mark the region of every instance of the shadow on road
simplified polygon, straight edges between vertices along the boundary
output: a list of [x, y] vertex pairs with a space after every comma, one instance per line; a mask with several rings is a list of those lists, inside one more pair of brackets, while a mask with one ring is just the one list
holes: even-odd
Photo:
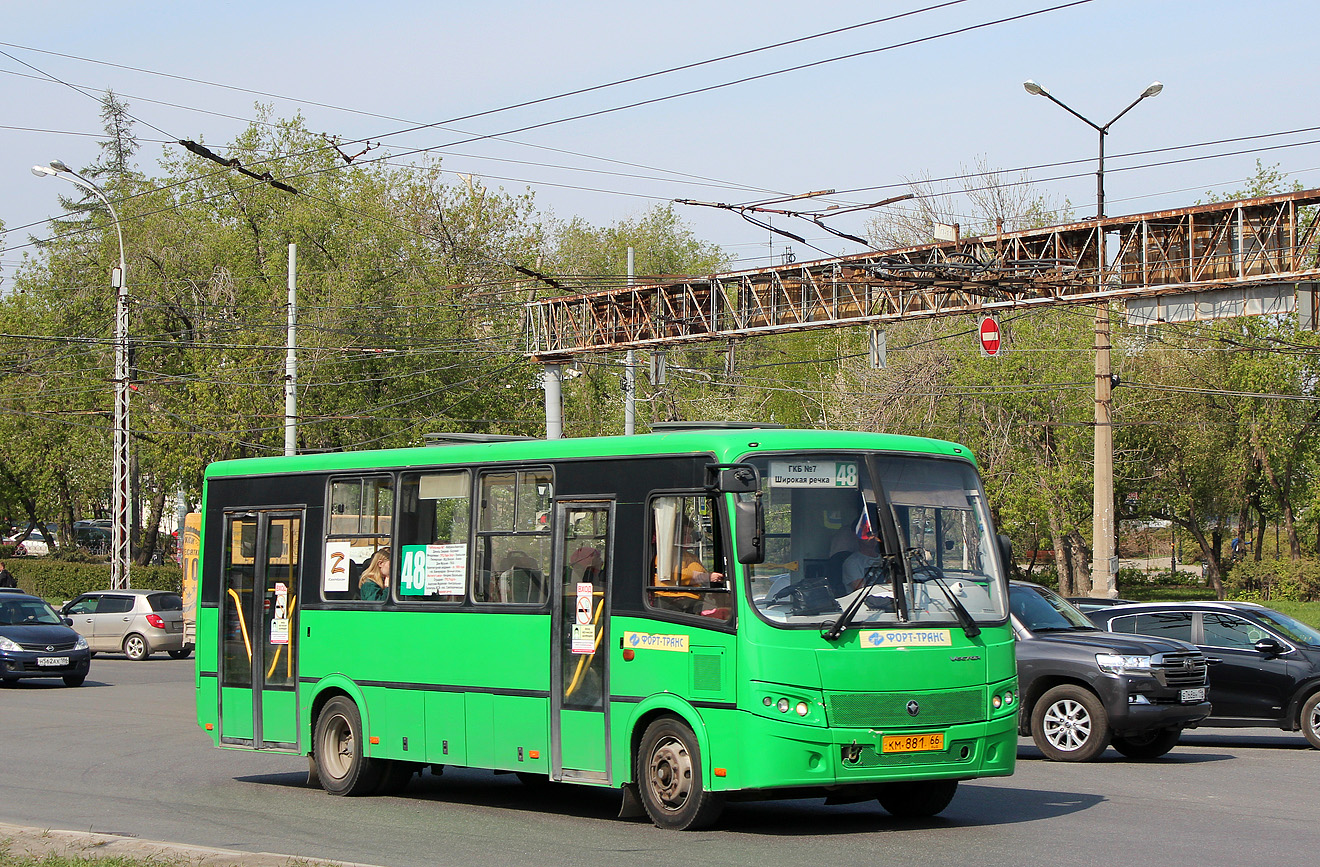
[[[1238, 757], [1232, 754], [1200, 752], [1186, 749], [1194, 744], [1188, 743], [1188, 737], [1185, 733], [1178, 746], [1168, 753], [1156, 759], [1143, 761], [1130, 759], [1110, 747], [1090, 764], [1119, 764], [1126, 763], [1175, 766], [1180, 765], [1189, 765], [1232, 760]], [[1018, 761], [1048, 761], [1040, 750], [1034, 746], [1019, 744], [1017, 756]]]
[[[898, 819], [885, 812], [876, 801], [828, 805], [821, 798], [729, 803], [717, 827], [728, 832], [785, 837], [801, 837], [828, 834], [839, 835], [910, 829], [993, 826], [1031, 822], [1083, 811], [1105, 800], [1102, 796], [1084, 793], [1000, 787], [963, 783], [950, 807], [939, 817], [920, 820]], [[549, 783], [525, 785], [514, 775], [448, 767], [440, 776], [427, 772], [413, 779], [407, 789], [395, 798], [481, 808], [490, 808], [615, 822], [621, 802], [618, 790]], [[304, 773], [239, 776], [238, 781], [257, 785], [309, 789]], [[369, 798], [368, 802], [387, 803], [388, 798]], [[617, 820], [650, 824], [647, 819]]]

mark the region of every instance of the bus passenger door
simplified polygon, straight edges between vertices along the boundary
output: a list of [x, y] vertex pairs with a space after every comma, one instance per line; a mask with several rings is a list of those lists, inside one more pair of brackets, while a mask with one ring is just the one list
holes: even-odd
[[226, 515], [223, 593], [220, 606], [222, 630], [220, 661], [221, 708], [220, 713], [221, 742], [248, 744], [258, 749], [293, 750], [298, 749], [296, 644], [297, 640], [302, 512], [249, 512]]
[[551, 681], [551, 777], [555, 778], [609, 783], [608, 712], [609, 589], [613, 570], [612, 531], [614, 504], [610, 501], [562, 501], [556, 504], [554, 563], [553, 647]]

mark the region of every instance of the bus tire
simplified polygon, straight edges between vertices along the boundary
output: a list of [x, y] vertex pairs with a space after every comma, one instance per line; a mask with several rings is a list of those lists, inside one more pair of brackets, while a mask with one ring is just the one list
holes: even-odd
[[354, 702], [344, 696], [335, 696], [326, 703], [317, 718], [313, 743], [317, 772], [323, 789], [331, 794], [351, 796], [373, 793], [381, 781], [383, 768], [381, 762], [366, 757], [363, 753], [363, 728], [360, 713]]
[[958, 780], [926, 780], [922, 781], [909, 781], [884, 784], [877, 799], [882, 807], [894, 817], [907, 819], [928, 818], [939, 814], [951, 803], [958, 786]]
[[413, 762], [397, 760], [377, 760], [377, 763], [383, 766], [378, 783], [373, 793], [379, 795], [392, 795], [400, 793], [407, 788], [412, 778], [419, 770], [421, 766]]
[[724, 804], [724, 794], [705, 790], [703, 783], [700, 749], [695, 734], [684, 722], [672, 717], [662, 717], [649, 724], [642, 738], [636, 760], [636, 776], [641, 800], [648, 815], [658, 828], [670, 830], [701, 830], [709, 827], [718, 819]]

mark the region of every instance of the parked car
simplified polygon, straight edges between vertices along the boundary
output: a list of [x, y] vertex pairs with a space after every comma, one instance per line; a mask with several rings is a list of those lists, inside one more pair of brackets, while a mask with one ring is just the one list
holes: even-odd
[[1311, 745], [1320, 750], [1320, 631], [1280, 612], [1255, 603], [1206, 601], [1133, 604], [1092, 612], [1089, 616], [1097, 625], [1114, 633], [1166, 636], [1195, 643], [1206, 656], [1209, 667], [1209, 695], [1215, 709], [1204, 724], [1222, 726], [1274, 726], [1286, 731], [1301, 730]]
[[1067, 597], [1067, 600], [1084, 613], [1117, 605], [1131, 604], [1133, 600], [1103, 597]]
[[95, 554], [104, 554], [109, 552], [112, 536], [112, 532], [110, 528], [91, 522], [78, 521], [74, 526], [74, 541], [77, 546]]
[[1010, 606], [1015, 633], [1020, 696], [1019, 732], [1030, 737], [1048, 760], [1081, 762], [1097, 759], [1109, 744], [1128, 758], [1146, 760], [1161, 757], [1176, 745], [1184, 728], [1206, 718], [1212, 711], [1206, 696], [1206, 659], [1194, 646], [1177, 640], [1113, 634], [1100, 630], [1076, 607], [1049, 589], [1029, 582], [1010, 582]]
[[49, 554], [49, 546], [44, 537], [40, 528], [35, 527], [28, 530], [22, 530], [4, 539], [5, 543], [15, 545], [14, 556], [44, 556]]
[[23, 593], [4, 593], [0, 598], [0, 683], [7, 685], [21, 678], [62, 678], [66, 686], [76, 687], [83, 683], [89, 671], [91, 655], [87, 641], [75, 631], [43, 599]]
[[107, 590], [82, 594], [64, 605], [61, 612], [72, 621], [73, 628], [86, 639], [92, 652], [122, 652], [130, 659], [138, 661], [147, 659], [153, 652], [165, 651], [175, 659], [184, 659], [192, 652], [192, 645], [184, 640], [182, 600], [178, 593], [156, 590]]

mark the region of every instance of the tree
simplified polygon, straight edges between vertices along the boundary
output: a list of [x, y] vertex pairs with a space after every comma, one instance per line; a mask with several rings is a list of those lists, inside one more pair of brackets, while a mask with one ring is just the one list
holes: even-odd
[[[704, 276], [727, 270], [730, 260], [723, 250], [699, 240], [670, 204], [663, 204], [609, 226], [594, 227], [579, 218], [550, 224], [545, 253], [537, 267], [577, 291], [618, 287], [627, 281], [627, 250], [634, 249], [634, 272], [639, 283], [682, 276]], [[648, 404], [652, 420], [683, 418], [717, 418], [725, 415], [723, 391], [712, 388], [725, 366], [725, 344], [665, 350], [669, 382], [663, 389], [653, 387], [638, 395], [644, 414]], [[622, 431], [623, 371], [618, 358], [598, 356], [580, 359], [565, 388], [566, 432], [577, 435]], [[635, 381], [645, 387], [644, 374]]]
[[[914, 199], [888, 207], [867, 223], [866, 234], [878, 250], [928, 244], [936, 239], [936, 227], [958, 225], [960, 237], [968, 238], [993, 234], [1000, 231], [1009, 232], [1062, 224], [1072, 220], [1071, 204], [1066, 200], [1060, 206], [1036, 190], [1026, 172], [1010, 178], [1000, 170], [990, 168], [984, 157], [979, 157], [972, 168], [960, 166], [961, 193], [954, 193], [946, 182], [936, 182], [926, 175], [905, 180]], [[958, 195], [965, 197], [967, 204], [958, 206]]]

